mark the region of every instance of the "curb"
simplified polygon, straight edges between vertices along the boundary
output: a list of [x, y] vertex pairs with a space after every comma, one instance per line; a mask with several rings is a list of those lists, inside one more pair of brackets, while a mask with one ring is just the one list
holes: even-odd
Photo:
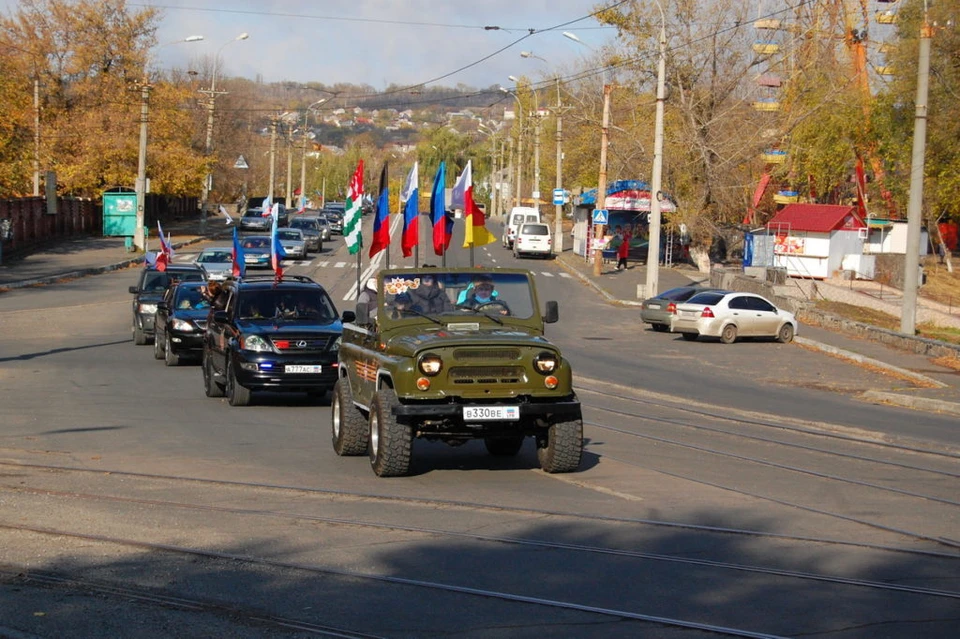
[[574, 267], [567, 264], [565, 260], [561, 258], [556, 260], [565, 270], [575, 276], [583, 282], [590, 286], [603, 296], [609, 302], [625, 306], [642, 307], [642, 302], [627, 300], [623, 300], [616, 298], [598, 284], [588, 277], [584, 275]]
[[793, 339], [797, 344], [808, 347], [859, 363], [886, 370], [925, 386], [936, 388], [946, 388], [948, 385], [921, 374], [855, 353], [806, 338], [798, 336]]
[[870, 390], [862, 393], [860, 399], [877, 403], [891, 404], [909, 408], [951, 414], [960, 416], [960, 404], [935, 399], [915, 397], [901, 394]]

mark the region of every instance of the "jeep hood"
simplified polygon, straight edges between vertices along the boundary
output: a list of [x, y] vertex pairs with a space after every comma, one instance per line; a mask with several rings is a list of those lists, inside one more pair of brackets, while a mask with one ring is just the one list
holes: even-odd
[[445, 327], [434, 330], [425, 330], [417, 332], [405, 332], [387, 338], [386, 347], [389, 352], [411, 356], [423, 350], [457, 347], [477, 347], [486, 348], [494, 346], [506, 346], [529, 347], [539, 345], [556, 349], [549, 340], [535, 332], [520, 326], [508, 326], [483, 327], [479, 330], [452, 330]]

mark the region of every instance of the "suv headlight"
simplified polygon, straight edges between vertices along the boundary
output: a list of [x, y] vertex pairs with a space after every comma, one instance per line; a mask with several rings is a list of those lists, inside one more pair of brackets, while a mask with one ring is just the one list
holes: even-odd
[[550, 374], [556, 371], [560, 361], [554, 353], [544, 351], [538, 354], [534, 359], [534, 364], [537, 371], [542, 374]]
[[145, 314], [155, 314], [157, 310], [157, 303], [141, 303], [139, 306], [139, 312]]
[[246, 350], [257, 352], [273, 352], [273, 349], [268, 340], [259, 335], [253, 335], [241, 338], [240, 343], [240, 348]]
[[178, 318], [174, 318], [172, 324], [173, 329], [178, 331], [185, 332], [191, 332], [195, 330], [194, 326], [192, 323]]
[[418, 361], [418, 368], [424, 375], [431, 376], [437, 375], [442, 369], [442, 360], [439, 355], [428, 353], [421, 356]]

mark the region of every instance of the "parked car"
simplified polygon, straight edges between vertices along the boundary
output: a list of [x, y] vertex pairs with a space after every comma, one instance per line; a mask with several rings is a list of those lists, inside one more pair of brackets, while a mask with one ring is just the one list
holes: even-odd
[[232, 247], [209, 247], [202, 249], [194, 261], [194, 264], [199, 267], [205, 272], [207, 280], [222, 280], [232, 275], [233, 264]]
[[164, 294], [172, 282], [179, 281], [204, 281], [205, 277], [204, 271], [195, 265], [191, 264], [169, 264], [163, 272], [153, 267], [147, 267], [140, 272], [137, 285], [129, 287], [129, 292], [134, 295], [132, 306], [132, 328], [134, 343], [138, 345], [146, 345], [154, 336], [154, 324], [157, 305], [163, 298]]
[[548, 225], [541, 223], [526, 223], [519, 226], [513, 245], [513, 252], [515, 259], [527, 255], [536, 255], [547, 258], [552, 257], [552, 236]]
[[301, 231], [308, 251], [321, 252], [323, 247], [323, 242], [329, 238], [329, 227], [325, 221], [321, 223], [318, 217], [302, 215], [291, 218], [290, 225], [290, 229], [297, 229]]
[[286, 228], [282, 229], [278, 229], [276, 234], [278, 242], [280, 243], [287, 258], [294, 259], [302, 259], [306, 257], [307, 253], [306, 244], [303, 233], [300, 229], [292, 228]]
[[650, 298], [645, 299], [642, 303], [640, 315], [642, 322], [650, 324], [652, 329], [659, 332], [665, 332], [670, 330], [671, 319], [676, 312], [676, 305], [686, 301], [698, 293], [719, 290], [697, 286], [684, 286], [670, 289]]
[[[541, 468], [548, 473], [573, 472], [579, 468], [583, 445], [581, 405], [573, 388], [572, 365], [545, 336], [545, 325], [559, 320], [558, 303], [548, 300], [542, 313], [532, 273], [517, 269], [490, 269], [479, 275], [476, 269], [409, 268], [379, 271], [376, 283], [377, 295], [373, 302], [358, 303], [352, 321], [346, 317], [339, 356], [338, 379], [332, 398], [332, 440], [334, 451], [340, 456], [368, 455], [374, 473], [379, 477], [404, 475], [409, 471], [413, 438], [434, 440], [457, 446], [473, 439], [482, 439], [489, 454], [502, 457], [517, 455], [527, 437], [534, 440]], [[464, 303], [453, 303], [465, 292]]]
[[244, 259], [246, 267], [251, 268], [270, 268], [271, 264], [271, 237], [266, 235], [246, 236], [240, 242], [244, 255]]
[[505, 223], [501, 239], [502, 247], [512, 249], [515, 237], [520, 226], [525, 223], [540, 223], [542, 220], [538, 209], [531, 207], [521, 207], [517, 206], [512, 208]]
[[701, 292], [676, 306], [676, 314], [672, 316], [671, 331], [681, 333], [684, 339], [692, 341], [701, 336], [717, 337], [725, 344], [734, 343], [739, 337], [773, 337], [782, 343], [790, 343], [798, 331], [798, 323], [793, 313], [778, 308], [762, 296], [749, 293], [721, 291]]
[[202, 353], [202, 338], [207, 322], [210, 304], [203, 291], [204, 283], [191, 281], [178, 283], [168, 288], [162, 300], [158, 303], [155, 320], [154, 358], [164, 360], [166, 366], [177, 366], [183, 358], [190, 358], [199, 360]]
[[[225, 284], [228, 302], [224, 310], [214, 310], [203, 337], [202, 369], [205, 394], [209, 397], [227, 397], [231, 406], [248, 405], [255, 391], [304, 392], [325, 396], [333, 387], [338, 377], [337, 360], [343, 326], [333, 301], [321, 285], [304, 276], [285, 276], [282, 282], [275, 282], [273, 276], [251, 276], [241, 281], [228, 280]], [[342, 321], [351, 321], [354, 314], [345, 312]]]

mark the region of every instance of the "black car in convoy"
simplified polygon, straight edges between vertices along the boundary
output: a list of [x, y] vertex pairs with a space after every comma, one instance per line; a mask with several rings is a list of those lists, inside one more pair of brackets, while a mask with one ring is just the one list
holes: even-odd
[[169, 287], [158, 304], [154, 324], [154, 358], [164, 359], [167, 366], [177, 366], [183, 358], [199, 359], [202, 353], [203, 333], [206, 327], [210, 306], [209, 300], [205, 297], [203, 289], [205, 285], [201, 282], [181, 282]]
[[158, 304], [162, 299], [167, 289], [173, 282], [184, 281], [190, 281], [201, 282], [205, 281], [205, 272], [199, 267], [193, 264], [172, 264], [167, 266], [163, 272], [153, 267], [147, 267], [140, 273], [137, 285], [129, 287], [129, 292], [134, 295], [132, 306], [132, 330], [135, 344], [140, 345], [146, 344], [154, 337], [154, 322]]
[[[226, 396], [232, 406], [249, 405], [253, 391], [304, 392], [319, 396], [327, 395], [337, 381], [337, 361], [343, 326], [333, 301], [321, 285], [304, 276], [287, 276], [277, 284], [272, 276], [252, 276], [240, 281], [227, 281], [225, 287], [226, 307], [211, 314], [203, 339], [202, 368], [205, 393], [209, 397]], [[350, 321], [351, 312], [344, 312], [346, 321]]]
[[321, 216], [326, 219], [328, 225], [332, 233], [343, 235], [343, 221], [344, 213], [342, 210], [328, 209], [323, 209], [321, 212]]

